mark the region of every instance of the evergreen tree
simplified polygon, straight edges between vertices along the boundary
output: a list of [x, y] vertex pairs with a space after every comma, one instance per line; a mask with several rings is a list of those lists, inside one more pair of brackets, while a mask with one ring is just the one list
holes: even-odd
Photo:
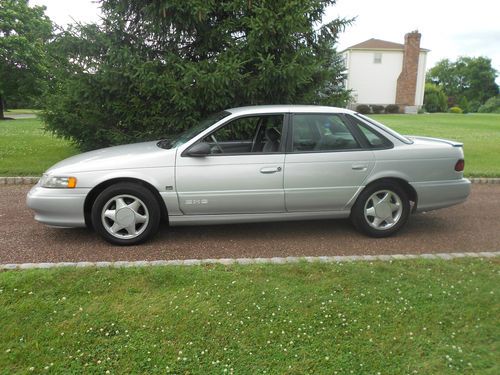
[[244, 105], [302, 103], [344, 105], [350, 94], [342, 87], [344, 68], [335, 50], [338, 35], [351, 21], [344, 19], [336, 19], [326, 24], [321, 24], [326, 7], [335, 4], [336, 0], [107, 0], [102, 0], [103, 25], [74, 26], [58, 36], [52, 46], [55, 68], [55, 76], [47, 99], [45, 117], [48, 128], [61, 136], [72, 139], [84, 149], [89, 149], [140, 140], [167, 137], [192, 126], [203, 116], [226, 108]]

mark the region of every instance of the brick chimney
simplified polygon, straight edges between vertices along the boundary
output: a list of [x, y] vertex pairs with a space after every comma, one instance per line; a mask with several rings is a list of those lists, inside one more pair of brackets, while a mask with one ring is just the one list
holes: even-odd
[[421, 35], [417, 30], [406, 34], [405, 37], [403, 61], [402, 71], [397, 80], [396, 99], [396, 103], [402, 110], [406, 106], [415, 106], [415, 101], [417, 78], [418, 67], [420, 51], [420, 43]]

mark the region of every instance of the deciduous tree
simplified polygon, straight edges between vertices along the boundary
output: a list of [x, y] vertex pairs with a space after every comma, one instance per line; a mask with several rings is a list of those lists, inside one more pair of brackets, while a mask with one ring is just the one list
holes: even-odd
[[466, 98], [471, 111], [477, 111], [478, 107], [488, 99], [498, 94], [499, 90], [498, 86], [495, 81], [497, 74], [496, 70], [491, 66], [491, 59], [484, 57], [460, 57], [454, 62], [447, 59], [442, 60], [435, 65], [427, 74], [427, 80], [442, 87], [447, 96], [451, 97], [455, 102], [450, 104], [455, 104]]
[[49, 18], [44, 14], [45, 8], [38, 6], [30, 7], [27, 0], [1, 0], [0, 5], [0, 118], [3, 118], [4, 102], [7, 98], [14, 101], [22, 99], [26, 102], [26, 98], [39, 96], [43, 90], [47, 78], [48, 70], [46, 51], [46, 43], [52, 35], [52, 24]]

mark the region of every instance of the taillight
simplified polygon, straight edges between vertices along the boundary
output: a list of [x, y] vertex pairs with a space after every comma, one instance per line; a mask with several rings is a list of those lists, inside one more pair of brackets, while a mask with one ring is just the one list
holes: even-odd
[[463, 159], [461, 159], [457, 161], [455, 165], [455, 171], [460, 172], [462, 172], [464, 169], [465, 163]]

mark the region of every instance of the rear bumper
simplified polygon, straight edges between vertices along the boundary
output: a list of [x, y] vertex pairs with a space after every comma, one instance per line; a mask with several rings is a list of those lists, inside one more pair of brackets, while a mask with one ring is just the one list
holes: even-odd
[[426, 182], [410, 183], [414, 188], [417, 194], [418, 199], [417, 208], [417, 212], [429, 211], [454, 205], [464, 202], [470, 194], [471, 188], [471, 182], [467, 179], [463, 178], [459, 180], [436, 181]]
[[84, 210], [84, 204], [86, 196], [90, 189], [53, 189], [43, 188], [37, 185], [31, 189], [27, 196], [27, 206], [35, 212], [35, 220], [47, 225], [59, 227], [85, 227]]

